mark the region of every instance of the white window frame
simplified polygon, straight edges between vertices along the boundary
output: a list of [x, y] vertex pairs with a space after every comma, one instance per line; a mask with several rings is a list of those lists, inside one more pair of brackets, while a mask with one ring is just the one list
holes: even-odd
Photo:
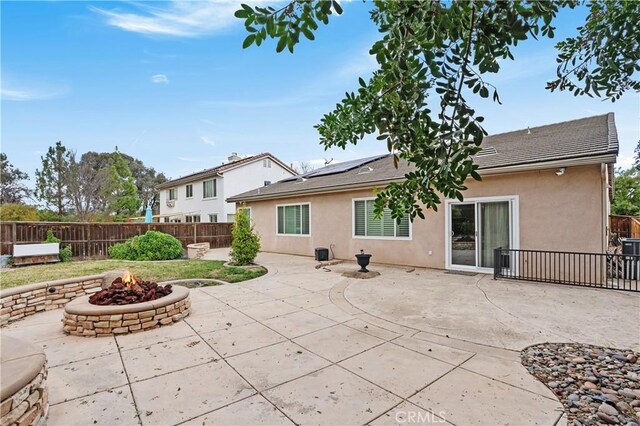
[[[192, 199], [193, 197], [193, 184], [186, 184], [185, 187], [185, 199]], [[191, 187], [191, 195], [189, 195], [189, 187]]]
[[[208, 215], [209, 219], [209, 223], [218, 223], [218, 213], [209, 213]], [[215, 217], [215, 221], [211, 221], [212, 217]]]
[[[474, 203], [474, 211], [477, 223], [478, 217], [477, 209], [478, 203], [497, 202], [509, 201], [510, 205], [510, 218], [511, 222], [510, 249], [520, 249], [519, 199], [519, 195], [508, 195], [506, 196], [497, 196], [475, 197], [465, 198], [462, 202], [455, 199], [445, 199], [445, 226], [444, 230], [445, 244], [445, 269], [452, 270], [469, 271], [493, 274], [493, 268], [486, 268], [478, 266], [457, 265], [451, 264], [451, 237], [450, 233], [451, 227], [451, 221], [450, 206], [459, 204]], [[478, 246], [481, 236], [481, 232], [476, 224], [476, 263], [477, 265]], [[519, 266], [515, 258], [514, 268], [517, 273]]]
[[[178, 199], [178, 192], [176, 187], [174, 187], [168, 189], [168, 200], [170, 201], [174, 201]], [[175, 196], [173, 199], [172, 196], [172, 192], [173, 190]]]
[[[185, 223], [200, 223], [202, 218], [200, 214], [193, 214], [189, 215], [185, 215]], [[192, 220], [188, 220], [193, 218], [197, 217], [200, 219], [198, 221]]]
[[[202, 181], [202, 186], [203, 190], [202, 197], [203, 200], [213, 200], [217, 198], [217, 180], [218, 179], [215, 178], [211, 179], [207, 179]], [[205, 197], [205, 185], [204, 187], [205, 182], [210, 182], [208, 181], [213, 181], [214, 183], [213, 187], [214, 191], [214, 195], [210, 197]]]
[[[363, 239], [384, 240], [411, 241], [413, 236], [412, 227], [413, 223], [409, 218], [409, 237], [385, 236], [362, 236], [354, 234], [356, 229], [355, 218], [355, 201], [365, 201], [375, 200], [375, 197], [363, 197], [361, 198], [352, 198], [352, 239]], [[394, 221], [394, 233], [397, 233], [397, 228], [398, 224]], [[365, 223], [365, 231], [366, 229], [366, 221]], [[365, 222], [366, 220], [366, 213], [365, 214]]]
[[[311, 222], [312, 212], [311, 202], [304, 202], [300, 203], [277, 204], [275, 207], [275, 213], [276, 211], [275, 218], [276, 218], [275, 223], [275, 231], [277, 236], [292, 237], [304, 237], [309, 238], [312, 234], [312, 226]], [[304, 205], [309, 205], [309, 234], [296, 234], [278, 233], [278, 207], [297, 206], [301, 206]]]

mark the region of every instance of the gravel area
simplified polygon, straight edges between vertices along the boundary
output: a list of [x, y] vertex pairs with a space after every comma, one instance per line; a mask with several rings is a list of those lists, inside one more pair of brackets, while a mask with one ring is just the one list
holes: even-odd
[[616, 424], [631, 426], [640, 426], [640, 354], [631, 351], [580, 344], [554, 343], [546, 343], [527, 347], [521, 354], [523, 364], [528, 371], [550, 388], [564, 405], [568, 416], [568, 424], [576, 426], [585, 425]]

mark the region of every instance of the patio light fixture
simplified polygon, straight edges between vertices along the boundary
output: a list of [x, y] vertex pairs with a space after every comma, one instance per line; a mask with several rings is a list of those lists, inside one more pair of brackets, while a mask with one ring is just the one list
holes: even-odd
[[565, 172], [566, 168], [564, 167], [559, 168], [555, 173], [558, 176], [562, 176]]

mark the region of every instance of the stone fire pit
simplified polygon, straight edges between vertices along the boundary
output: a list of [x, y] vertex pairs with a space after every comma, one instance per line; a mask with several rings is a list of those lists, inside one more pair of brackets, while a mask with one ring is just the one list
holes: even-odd
[[[96, 337], [137, 332], [172, 324], [179, 321], [190, 314], [189, 288], [179, 286], [163, 286], [138, 280], [127, 272], [123, 279], [117, 278], [110, 287], [90, 296], [84, 296], [73, 300], [64, 306], [64, 333], [80, 336]], [[142, 302], [130, 303], [138, 300], [147, 300]]]

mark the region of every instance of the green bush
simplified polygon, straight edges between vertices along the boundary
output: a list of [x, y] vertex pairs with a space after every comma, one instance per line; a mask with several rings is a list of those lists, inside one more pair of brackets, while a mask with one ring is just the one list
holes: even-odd
[[168, 260], [181, 258], [183, 254], [183, 247], [179, 240], [172, 236], [161, 232], [153, 231], [147, 231], [144, 235], [136, 236], [131, 238], [123, 243], [118, 243], [108, 248], [109, 256], [114, 259], [127, 260], [152, 261], [157, 260]]
[[14, 203], [5, 203], [0, 206], [0, 221], [6, 222], [7, 221], [38, 221], [37, 207]]
[[234, 264], [240, 266], [252, 264], [260, 249], [260, 238], [254, 231], [247, 213], [245, 209], [239, 209], [235, 216], [235, 221], [232, 228], [232, 247], [230, 255]]
[[[71, 261], [72, 255], [72, 249], [70, 245], [64, 247], [60, 246], [59, 257], [62, 262], [67, 262]], [[61, 240], [54, 235], [52, 230], [48, 230], [46, 239], [45, 239], [44, 243], [61, 243]]]

